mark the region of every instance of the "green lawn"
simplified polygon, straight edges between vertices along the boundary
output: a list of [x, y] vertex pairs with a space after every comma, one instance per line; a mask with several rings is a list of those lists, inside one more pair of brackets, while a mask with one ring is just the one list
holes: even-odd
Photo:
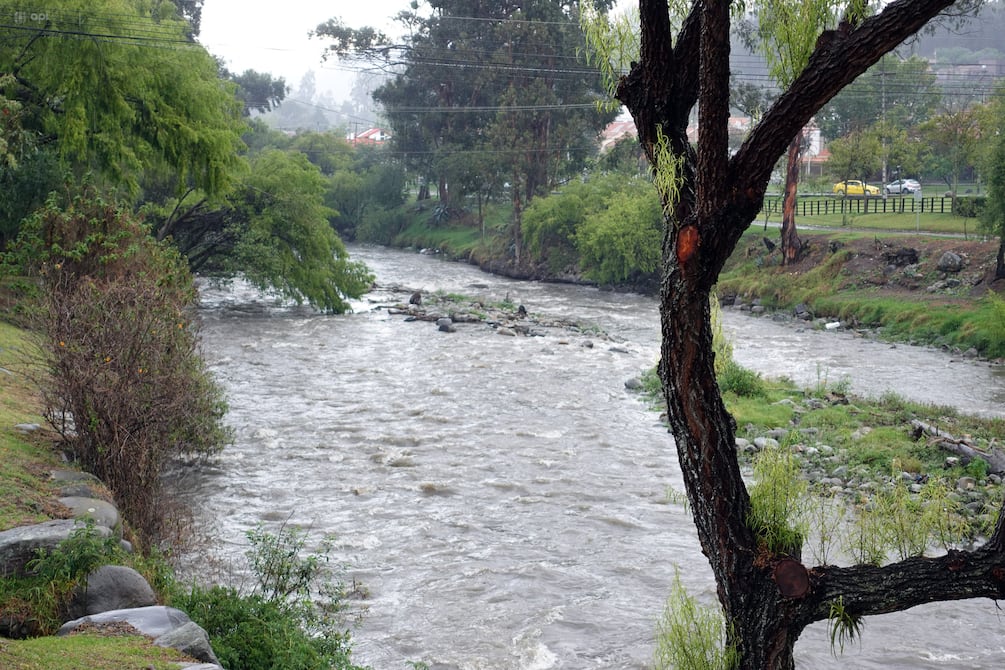
[[[796, 227], [856, 228], [894, 232], [921, 232], [972, 236], [978, 234], [979, 219], [963, 217], [951, 213], [950, 198], [926, 197], [923, 202], [925, 211], [920, 211], [922, 204], [911, 197], [890, 196], [885, 201], [881, 198], [870, 198], [868, 202], [860, 198], [848, 198], [844, 199], [828, 196], [811, 195], [800, 197], [797, 203]], [[767, 196], [765, 206], [753, 227], [766, 221], [777, 225], [781, 221], [780, 198], [776, 196]]]

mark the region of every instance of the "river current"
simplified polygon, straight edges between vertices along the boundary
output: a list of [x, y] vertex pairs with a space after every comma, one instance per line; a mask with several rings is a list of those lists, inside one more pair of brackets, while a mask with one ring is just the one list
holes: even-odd
[[[274, 527], [287, 520], [336, 537], [334, 557], [368, 597], [352, 603], [362, 616], [354, 631], [354, 659], [377, 670], [399, 670], [421, 660], [435, 670], [528, 670], [651, 667], [656, 623], [677, 570], [692, 596], [714, 603], [714, 583], [685, 509], [668, 501], [667, 490], [683, 488], [672, 440], [656, 411], [624, 384], [656, 363], [659, 346], [658, 310], [654, 299], [573, 286], [512, 281], [429, 256], [382, 248], [351, 247], [352, 256], [370, 265], [378, 285], [345, 316], [321, 316], [302, 309], [282, 307], [243, 287], [203, 287], [204, 354], [228, 395], [236, 442], [210, 466], [185, 477], [200, 524], [213, 539], [216, 557], [226, 560], [244, 552], [244, 532], [263, 522]], [[800, 329], [727, 310], [724, 320], [740, 363], [769, 375], [785, 375], [806, 386], [845, 379], [855, 391], [875, 395], [891, 390], [912, 398], [1000, 416], [1005, 402], [1005, 375], [986, 364], [957, 360], [935, 349], [890, 345], [846, 334]], [[800, 668], [1001, 668], [1005, 662], [1005, 623], [989, 601], [935, 604], [866, 621], [863, 638], [834, 657], [825, 623], [807, 628], [796, 647]], [[544, 330], [539, 337], [505, 337], [483, 324], [458, 324], [456, 333], [439, 332], [434, 324], [387, 313], [385, 306], [407, 300], [409, 289], [465, 294], [490, 302], [508, 299], [539, 315], [595, 325], [598, 331]]]

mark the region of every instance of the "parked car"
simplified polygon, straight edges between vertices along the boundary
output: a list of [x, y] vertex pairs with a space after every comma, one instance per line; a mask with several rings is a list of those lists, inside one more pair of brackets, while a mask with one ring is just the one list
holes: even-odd
[[921, 186], [919, 182], [913, 179], [899, 179], [890, 183], [885, 186], [885, 192], [888, 194], [913, 194], [916, 192], [921, 190]]
[[854, 196], [860, 196], [867, 195], [871, 196], [880, 194], [880, 190], [878, 187], [866, 184], [858, 180], [848, 180], [834, 184], [833, 193], [841, 195]]

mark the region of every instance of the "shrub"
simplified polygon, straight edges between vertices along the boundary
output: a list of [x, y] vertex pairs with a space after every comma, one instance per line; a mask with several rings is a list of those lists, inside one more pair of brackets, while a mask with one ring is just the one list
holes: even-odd
[[986, 206], [986, 196], [974, 196], [972, 197], [956, 197], [954, 205], [954, 214], [961, 217], [968, 218], [976, 218], [981, 216]]
[[184, 611], [209, 634], [214, 650], [226, 670], [313, 670], [321, 668], [344, 670], [361, 670], [350, 659], [351, 645], [344, 614], [344, 589], [329, 569], [330, 543], [325, 542], [317, 552], [305, 556], [306, 532], [285, 525], [277, 534], [266, 532], [260, 527], [247, 533], [251, 546], [247, 554], [255, 582], [250, 594], [231, 587], [215, 586], [211, 588], [193, 587], [189, 593], [175, 598], [172, 604]]
[[356, 241], [384, 245], [390, 245], [396, 235], [407, 226], [408, 216], [400, 209], [388, 209], [378, 206], [372, 206], [365, 211], [361, 221], [356, 227], [354, 232]]
[[628, 191], [615, 194], [607, 202], [606, 208], [588, 216], [577, 232], [575, 239], [585, 274], [592, 280], [602, 284], [618, 284], [638, 275], [650, 275], [657, 271], [660, 265], [663, 221], [661, 206], [655, 192], [650, 188], [647, 192]]
[[97, 530], [92, 519], [77, 528], [53, 549], [38, 549], [36, 557], [27, 563], [28, 577], [0, 580], [0, 618], [9, 629], [38, 635], [51, 634], [67, 619], [68, 608], [76, 587], [90, 573], [103, 564], [122, 562], [126, 557], [117, 537], [104, 537]]
[[[555, 256], [576, 257], [574, 242], [575, 233], [586, 215], [585, 203], [579, 193], [582, 189], [573, 188], [567, 193], [556, 194], [546, 198], [538, 198], [532, 201], [523, 213], [522, 224], [522, 233], [526, 247], [534, 256], [548, 258]], [[562, 268], [551, 268], [558, 271]]]
[[657, 625], [656, 646], [654, 657], [654, 669], [659, 670], [730, 670], [739, 666], [739, 655], [736, 648], [727, 644], [727, 626], [720, 608], [703, 606], [684, 589], [678, 574], [676, 575], [663, 613]]
[[750, 489], [750, 507], [748, 523], [768, 551], [798, 556], [808, 530], [803, 522], [798, 520], [802, 511], [803, 500], [808, 488], [807, 482], [800, 478], [799, 464], [791, 452], [781, 447], [765, 448], [758, 454], [754, 463], [754, 484]]
[[157, 541], [173, 520], [166, 516], [161, 487], [161, 472], [170, 458], [182, 455], [204, 455], [218, 451], [228, 436], [221, 422], [226, 408], [219, 388], [215, 385], [197, 352], [197, 328], [191, 308], [196, 297], [190, 271], [175, 251], [154, 241], [147, 229], [125, 212], [89, 193], [61, 208], [53, 198], [23, 225], [13, 256], [22, 272], [37, 278], [42, 288], [31, 310], [34, 330], [40, 334], [46, 374], [39, 380], [48, 419], [61, 434], [73, 455], [112, 489], [120, 508], [142, 540]]
[[723, 393], [731, 392], [741, 397], [756, 397], [765, 395], [764, 382], [760, 374], [743, 367], [730, 358], [724, 364], [721, 372], [718, 376], [718, 381], [720, 388]]

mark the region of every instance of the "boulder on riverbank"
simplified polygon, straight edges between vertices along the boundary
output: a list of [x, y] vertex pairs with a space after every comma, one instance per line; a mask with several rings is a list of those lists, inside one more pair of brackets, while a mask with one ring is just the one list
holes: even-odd
[[[156, 595], [144, 577], [130, 567], [118, 565], [103, 565], [92, 571], [77, 588], [67, 612], [71, 619], [62, 626], [57, 634], [65, 635], [78, 630], [102, 631], [109, 627], [118, 631], [123, 625], [152, 638], [155, 645], [173, 648], [203, 663], [186, 667], [204, 670], [220, 670], [219, 663], [212, 649], [207, 633], [180, 610], [156, 605]], [[112, 503], [97, 497], [107, 490], [94, 475], [70, 470], [56, 470], [51, 473], [54, 480], [69, 483], [60, 490], [60, 500], [76, 518], [54, 520], [0, 531], [0, 578], [23, 577], [29, 573], [28, 566], [41, 550], [51, 552], [81, 529], [91, 525], [99, 538], [113, 537], [119, 525], [119, 511]], [[37, 624], [8, 616], [0, 619], [0, 637], [19, 639], [40, 634]], [[131, 551], [130, 543], [120, 540], [125, 551]]]
[[[0, 532], [0, 578], [22, 577], [27, 575], [27, 564], [37, 557], [39, 550], [52, 551], [75, 531], [85, 526], [85, 522], [79, 519], [58, 519], [32, 525], [18, 527]], [[113, 531], [105, 526], [96, 525], [95, 530], [100, 537], [110, 537]]]
[[160, 646], [174, 648], [200, 661], [217, 665], [219, 662], [211, 647], [207, 633], [190, 619], [186, 613], [174, 608], [163, 606], [150, 606], [137, 608], [113, 610], [87, 616], [66, 622], [56, 635], [67, 635], [79, 630], [84, 630], [107, 624], [126, 623], [140, 633], [154, 639], [154, 644]]

